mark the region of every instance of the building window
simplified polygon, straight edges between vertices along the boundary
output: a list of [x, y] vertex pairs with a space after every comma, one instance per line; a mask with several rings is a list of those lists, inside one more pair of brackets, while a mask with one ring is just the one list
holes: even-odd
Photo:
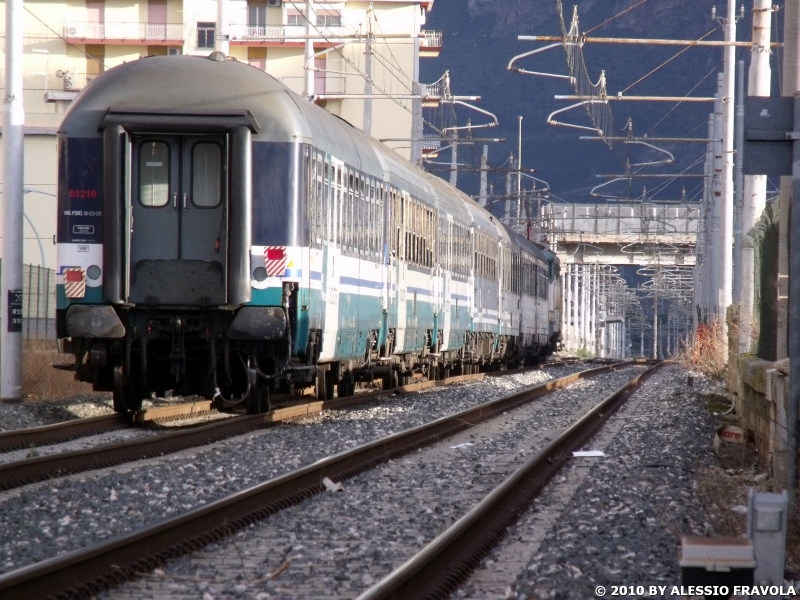
[[305, 26], [305, 20], [303, 14], [297, 13], [289, 13], [287, 16], [287, 26]]
[[252, 1], [248, 3], [248, 28], [253, 29], [257, 29], [259, 34], [263, 35], [266, 28], [266, 5], [264, 2]]
[[214, 49], [215, 45], [215, 23], [211, 22], [198, 22], [197, 27], [197, 49]]
[[316, 25], [319, 27], [341, 27], [341, 14], [317, 14], [316, 19]]
[[273, 7], [281, 7], [282, 5], [282, 0], [268, 0], [267, 2], [268, 6]]

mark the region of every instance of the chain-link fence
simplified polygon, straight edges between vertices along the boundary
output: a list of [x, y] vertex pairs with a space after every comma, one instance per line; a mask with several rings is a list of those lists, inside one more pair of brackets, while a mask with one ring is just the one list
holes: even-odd
[[[55, 320], [55, 296], [56, 278], [55, 271], [35, 265], [25, 264], [23, 268], [22, 321], [22, 331], [24, 339], [55, 339], [56, 335]], [[0, 260], [0, 272], [3, 267]]]
[[778, 202], [774, 202], [766, 207], [758, 221], [747, 235], [752, 238], [752, 242], [755, 252], [754, 302], [753, 309], [753, 328], [754, 350], [760, 359], [772, 361], [776, 360], [778, 328], [778, 295], [775, 283], [778, 279], [778, 227], [781, 216]]

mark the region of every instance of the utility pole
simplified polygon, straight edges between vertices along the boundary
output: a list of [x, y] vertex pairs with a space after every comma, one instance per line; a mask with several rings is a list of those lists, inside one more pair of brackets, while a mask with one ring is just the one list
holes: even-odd
[[485, 208], [487, 204], [487, 192], [488, 170], [488, 145], [484, 145], [482, 153], [480, 157], [480, 182], [479, 205]]
[[228, 0], [217, 0], [217, 25], [215, 39], [215, 50], [222, 52], [225, 56], [229, 56], [229, 25], [230, 20], [228, 16]]
[[[309, 100], [315, 93], [314, 51], [313, 40], [314, 26], [316, 22], [316, 16], [312, 0], [306, 0], [305, 6], [306, 28], [306, 36], [304, 52], [304, 96]], [[226, 0], [217, 0], [221, 2]]]
[[3, 125], [3, 168], [4, 174], [2, 223], [3, 221], [2, 266], [0, 277], [0, 351], [2, 355], [0, 362], [0, 399], [4, 402], [19, 402], [22, 398], [22, 262], [24, 175], [24, 128], [23, 83], [23, 0], [6, 0], [6, 40], [5, 85], [6, 89]]
[[[722, 154], [720, 223], [720, 261], [718, 270], [720, 323], [723, 334], [723, 340], [727, 340], [727, 330], [726, 311], [732, 300], [732, 254], [733, 232], [733, 162], [735, 75], [735, 45], [725, 45], [723, 52], [724, 60], [723, 73]], [[731, 43], [736, 41], [736, 0], [728, 0], [727, 15], [724, 23], [725, 41]]]
[[522, 125], [523, 117], [518, 115], [518, 145], [517, 162], [516, 201], [516, 215], [515, 223], [518, 227], [521, 221], [521, 213], [522, 193], [521, 180], [522, 172], [521, 174], [522, 166]]
[[[772, 0], [754, 0], [751, 60], [748, 81], [748, 96], [767, 97], [771, 95], [771, 71], [769, 62], [771, 35]], [[741, 268], [736, 267], [742, 277], [739, 299], [740, 313], [739, 353], [749, 352], [753, 342], [754, 264], [754, 247], [743, 247], [741, 254]], [[767, 175], [747, 175], [744, 179], [744, 185], [742, 205], [742, 234], [746, 235], [755, 224], [766, 205]]]
[[708, 124], [708, 139], [713, 140], [707, 145], [706, 164], [706, 184], [705, 188], [704, 217], [704, 255], [703, 310], [703, 318], [706, 323], [709, 311], [717, 304], [713, 299], [716, 295], [716, 281], [713, 275], [716, 271], [714, 246], [715, 238], [715, 225], [714, 214], [715, 198], [714, 194], [716, 178], [715, 171], [715, 153], [716, 143], [714, 139], [716, 130], [715, 126], [716, 122], [715, 113], [710, 113]]
[[458, 167], [458, 133], [453, 131], [451, 139], [451, 153], [450, 176], [449, 182], [451, 186], [456, 187], [457, 183]]
[[734, 215], [733, 230], [734, 234], [733, 257], [733, 282], [732, 286], [734, 303], [740, 305], [742, 282], [742, 268], [743, 218], [742, 220], [744, 185], [743, 163], [744, 127], [745, 112], [744, 101], [744, 60], [739, 60], [737, 64], [737, 93], [735, 105], [735, 148], [737, 155], [734, 167]]
[[368, 135], [372, 134], [371, 133], [373, 110], [373, 102], [372, 98], [373, 90], [373, 42], [374, 38], [373, 23], [373, 5], [370, 1], [367, 11], [367, 31], [365, 55], [365, 76], [364, 91], [365, 97], [364, 101], [363, 132]]
[[721, 273], [723, 268], [723, 257], [725, 246], [723, 240], [721, 222], [724, 217], [725, 206], [722, 187], [724, 158], [723, 153], [723, 107], [724, 73], [719, 73], [718, 78], [718, 91], [715, 103], [714, 124], [714, 166], [712, 202], [712, 229], [713, 233], [711, 243], [713, 269], [710, 274], [714, 284], [712, 289], [711, 304], [716, 321], [725, 320], [721, 308], [724, 293], [725, 279]]
[[511, 176], [515, 166], [514, 152], [511, 152], [508, 161], [508, 169], [506, 175], [506, 182], [505, 195], [506, 197], [504, 209], [504, 216], [503, 220], [506, 225], [510, 225], [511, 221], [511, 205], [513, 192], [512, 191], [512, 183]]

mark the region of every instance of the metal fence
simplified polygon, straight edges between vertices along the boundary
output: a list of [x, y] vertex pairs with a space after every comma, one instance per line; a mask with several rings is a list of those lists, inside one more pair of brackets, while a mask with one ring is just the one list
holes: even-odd
[[751, 350], [756, 353], [759, 358], [770, 361], [777, 361], [777, 348], [779, 331], [778, 324], [778, 290], [775, 283], [779, 278], [779, 269], [778, 260], [779, 224], [781, 217], [779, 203], [775, 202], [767, 206], [751, 231], [746, 234], [745, 245], [752, 243], [755, 252], [754, 277], [753, 330], [753, 342]]
[[[23, 268], [23, 292], [22, 305], [23, 312], [22, 331], [24, 339], [55, 339], [56, 335], [55, 320], [55, 299], [56, 277], [55, 271], [35, 265], [25, 264]], [[0, 273], [2, 268], [2, 261], [0, 261]]]

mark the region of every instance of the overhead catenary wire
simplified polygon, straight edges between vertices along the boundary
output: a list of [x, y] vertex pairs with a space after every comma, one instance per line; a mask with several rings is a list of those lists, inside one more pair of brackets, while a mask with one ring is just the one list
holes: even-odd
[[[623, 94], [645, 79], [665, 66], [688, 50], [692, 48], [692, 46], [687, 46], [679, 51], [647, 73], [618, 93]], [[703, 39], [719, 29], [719, 26], [716, 26], [698, 39], [703, 41]]]
[[640, 6], [646, 3], [649, 0], [640, 0], [638, 3], [621, 11], [597, 25], [587, 30], [583, 35], [587, 35], [614, 20], [618, 18]]

